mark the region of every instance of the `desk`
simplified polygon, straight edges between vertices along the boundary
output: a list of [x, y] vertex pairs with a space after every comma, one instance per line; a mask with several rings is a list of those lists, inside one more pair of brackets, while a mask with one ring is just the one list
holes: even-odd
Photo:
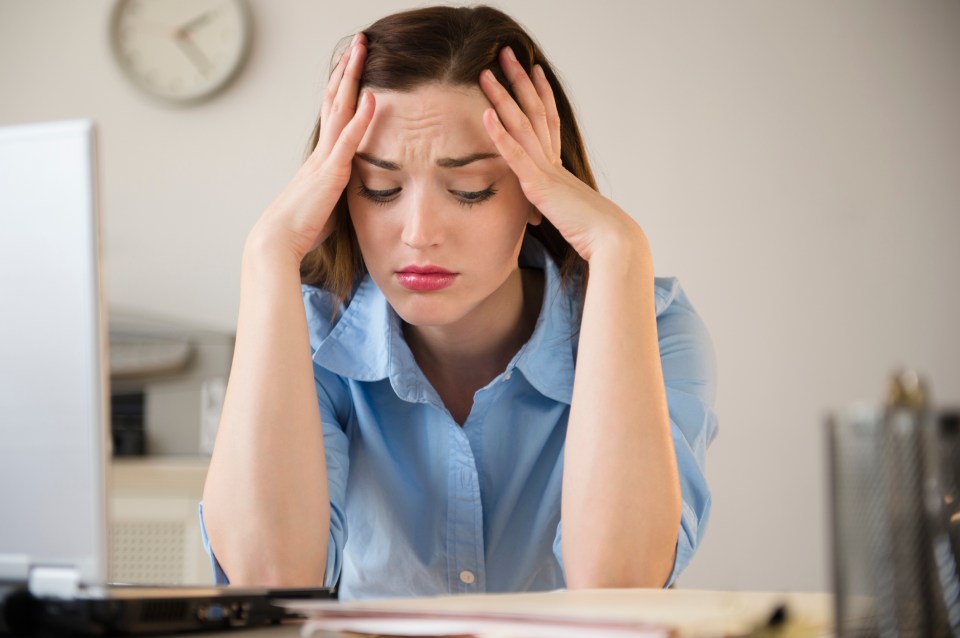
[[[761, 625], [779, 605], [785, 605], [794, 630], [782, 636], [813, 638], [830, 637], [833, 615], [832, 595], [819, 593], [730, 592], [720, 591], [635, 589], [631, 590], [590, 590], [504, 595], [452, 596], [414, 599], [341, 603], [340, 608], [415, 611], [435, 611], [473, 613], [509, 613], [540, 614], [570, 618], [644, 621], [676, 628], [678, 638], [703, 638], [723, 636], [742, 636]], [[244, 632], [242, 638], [294, 638], [300, 635], [300, 625], [287, 625]], [[582, 633], [589, 638], [589, 630]]]

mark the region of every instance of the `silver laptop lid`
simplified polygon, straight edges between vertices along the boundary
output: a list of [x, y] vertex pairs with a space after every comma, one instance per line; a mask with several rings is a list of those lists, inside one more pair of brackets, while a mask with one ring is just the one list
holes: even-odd
[[108, 375], [105, 363], [105, 322], [99, 282], [97, 184], [94, 123], [84, 120], [0, 127], [0, 581], [28, 581], [66, 593], [77, 584], [101, 584], [107, 581], [107, 551]]

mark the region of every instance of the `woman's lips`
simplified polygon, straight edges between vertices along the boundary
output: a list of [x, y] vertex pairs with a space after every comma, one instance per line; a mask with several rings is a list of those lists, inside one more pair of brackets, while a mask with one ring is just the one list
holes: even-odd
[[427, 292], [439, 290], [451, 286], [458, 274], [440, 267], [431, 265], [423, 266], [407, 266], [396, 272], [397, 279], [401, 286], [409, 290], [419, 292]]

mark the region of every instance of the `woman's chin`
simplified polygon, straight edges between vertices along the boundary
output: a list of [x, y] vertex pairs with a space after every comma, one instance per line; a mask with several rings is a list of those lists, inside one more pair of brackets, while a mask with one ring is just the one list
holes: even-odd
[[418, 327], [438, 327], [452, 324], [462, 317], [464, 313], [458, 313], [453, 308], [445, 307], [441, 304], [416, 302], [417, 303], [407, 303], [391, 304], [401, 319], [407, 324]]

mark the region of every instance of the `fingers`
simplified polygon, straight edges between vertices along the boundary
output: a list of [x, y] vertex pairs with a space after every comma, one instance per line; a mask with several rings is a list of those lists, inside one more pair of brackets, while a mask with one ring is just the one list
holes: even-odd
[[545, 109], [547, 125], [550, 132], [551, 148], [551, 157], [559, 164], [561, 153], [561, 123], [553, 91], [540, 64], [534, 66], [533, 73], [533, 83]]
[[328, 84], [321, 113], [321, 131], [316, 150], [322, 157], [327, 155], [356, 111], [360, 79], [366, 54], [365, 39], [362, 33], [357, 33], [349, 49], [345, 52], [346, 60], [341, 59], [334, 71]]
[[340, 111], [337, 107], [342, 105], [343, 112], [352, 112], [356, 108], [360, 79], [366, 54], [365, 40], [362, 33], [358, 33], [354, 39], [342, 80], [337, 89], [337, 93], [332, 106], [331, 115], [335, 115]]
[[346, 65], [350, 58], [351, 46], [344, 50], [341, 55], [329, 78], [324, 94], [321, 110], [321, 120], [325, 121], [337, 92], [337, 89], [341, 81]]
[[549, 156], [552, 147], [552, 143], [549, 138], [542, 140], [534, 129], [533, 124], [514, 99], [498, 81], [489, 69], [480, 74], [480, 86], [497, 113], [497, 118], [506, 131], [518, 142], [530, 157], [544, 168], [554, 163]]
[[329, 159], [333, 166], [341, 166], [346, 168], [347, 177], [349, 175], [353, 158], [372, 119], [375, 109], [375, 99], [373, 93], [365, 90], [360, 99], [355, 114], [348, 124], [343, 128], [329, 155]]
[[512, 171], [516, 174], [522, 185], [533, 183], [542, 172], [526, 150], [505, 127], [496, 110], [492, 108], [487, 108], [483, 115], [482, 121], [487, 132], [497, 149]]
[[537, 137], [545, 149], [552, 149], [551, 133], [549, 129], [545, 104], [539, 92], [522, 66], [518, 61], [512, 48], [508, 46], [501, 49], [499, 56], [501, 67], [509, 81], [521, 109], [528, 119]]

